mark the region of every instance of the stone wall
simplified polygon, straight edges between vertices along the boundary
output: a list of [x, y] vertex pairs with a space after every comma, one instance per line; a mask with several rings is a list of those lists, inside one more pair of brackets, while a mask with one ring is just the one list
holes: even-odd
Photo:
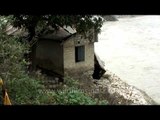
[[[38, 66], [48, 70], [52, 70], [52, 71], [57, 73], [61, 75], [63, 75], [67, 72], [69, 76], [76, 75], [82, 72], [89, 71], [87, 70], [92, 70], [93, 72], [94, 66], [94, 42], [84, 38], [82, 35], [73, 35], [72, 37], [62, 43], [57, 42], [53, 40], [46, 40], [48, 39], [43, 40], [39, 40], [37, 44], [36, 55], [36, 62]], [[75, 59], [75, 46], [80, 46], [83, 45], [85, 46], [85, 60], [80, 62], [76, 62]]]
[[[93, 70], [94, 68], [94, 44], [93, 42], [89, 42], [88, 40], [83, 38], [80, 36], [75, 36], [77, 37], [73, 37], [69, 40], [64, 43], [64, 69], [65, 73], [67, 73], [71, 75], [82, 72], [89, 70]], [[80, 62], [75, 62], [75, 46], [82, 46], [80, 45], [85, 45], [85, 60]]]
[[48, 70], [52, 70], [54, 72], [59, 73], [57, 74], [63, 75], [63, 46], [59, 43], [52, 40], [39, 40], [37, 44], [36, 55], [36, 62], [38, 66], [44, 68]]

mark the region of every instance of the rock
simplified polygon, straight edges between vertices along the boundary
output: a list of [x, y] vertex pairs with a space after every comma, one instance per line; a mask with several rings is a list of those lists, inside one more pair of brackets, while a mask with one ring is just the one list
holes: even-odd
[[115, 16], [111, 15], [104, 15], [103, 18], [107, 21], [118, 21], [118, 20]]
[[114, 15], [117, 19], [122, 18], [130, 18], [135, 17], [140, 15]]
[[85, 91], [96, 98], [103, 100], [105, 100], [104, 99], [108, 101], [108, 104], [113, 105], [156, 105], [157, 103], [143, 91], [133, 86], [129, 85], [122, 80], [117, 76], [108, 70], [106, 68], [105, 72], [106, 71], [104, 75], [99, 80], [91, 78], [92, 72], [94, 71], [89, 71], [84, 73], [80, 75], [79, 82], [82, 83], [81, 89]]
[[103, 93], [101, 90], [102, 93], [96, 93], [98, 94], [102, 94], [108, 100], [109, 104], [116, 105], [153, 105], [157, 104], [156, 102], [143, 91], [133, 86], [129, 85], [121, 80], [119, 77], [106, 70], [107, 71], [105, 75], [99, 80], [95, 86], [95, 89], [100, 88], [98, 89], [103, 89]]
[[95, 52], [94, 57], [94, 72], [92, 76], [94, 79], [100, 79], [106, 71], [105, 69], [105, 65], [104, 60], [103, 62]]

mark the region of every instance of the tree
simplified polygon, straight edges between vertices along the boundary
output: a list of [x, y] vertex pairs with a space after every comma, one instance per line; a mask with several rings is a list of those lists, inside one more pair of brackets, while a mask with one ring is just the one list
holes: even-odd
[[[42, 34], [45, 29], [49, 26], [51, 26], [56, 29], [57, 31], [58, 27], [69, 26], [76, 29], [77, 33], [83, 34], [86, 35], [86, 34], [90, 29], [94, 28], [96, 33], [99, 33], [102, 26], [103, 20], [101, 16], [91, 15], [39, 15], [35, 16], [31, 15], [13, 15], [13, 17], [12, 22], [15, 27], [23, 27], [27, 29], [29, 34], [27, 41], [28, 39], [28, 42], [33, 43], [35, 36], [38, 36]], [[31, 54], [29, 55], [30, 61], [34, 62], [33, 59], [35, 50], [35, 46], [33, 45], [34, 46], [30, 46], [31, 50]], [[34, 67], [32, 66], [34, 69], [35, 67], [34, 65]]]
[[[32, 104], [36, 105], [43, 104], [49, 105], [48, 104], [56, 105], [54, 104], [72, 104], [79, 105], [84, 104], [82, 105], [95, 104], [106, 104], [106, 101], [100, 101], [91, 97], [87, 94], [83, 93], [81, 89], [76, 89], [75, 87], [75, 92], [67, 92], [73, 90], [73, 87], [80, 84], [76, 82], [77, 81], [70, 78], [66, 78], [67, 81], [64, 89], [64, 93], [60, 91], [62, 91], [63, 86], [61, 86], [62, 88], [56, 91], [56, 92], [45, 89], [45, 87], [42, 83], [42, 81], [48, 79], [42, 75], [38, 73], [34, 74], [34, 76], [28, 75], [26, 71], [26, 65], [28, 64], [23, 57], [24, 53], [28, 52], [28, 45], [26, 42], [22, 42], [19, 37], [20, 36], [8, 36], [6, 33], [6, 27], [12, 18], [12, 16], [0, 16], [0, 79], [2, 78], [3, 79], [3, 83], [7, 89], [7, 92], [13, 105], [25, 105]], [[0, 90], [0, 102], [2, 102], [2, 93]]]
[[77, 31], [77, 32], [81, 34], [85, 34], [86, 32], [92, 28], [95, 28], [96, 32], [99, 33], [102, 26], [103, 20], [101, 16], [89, 15], [41, 15], [37, 16], [29, 15], [15, 15], [13, 16], [13, 20], [12, 22], [15, 27], [24, 27], [28, 30], [29, 34], [29, 39], [27, 40], [31, 41], [34, 36], [42, 33], [44, 29], [48, 26], [52, 26], [53, 28], [58, 29], [58, 26], [63, 27], [63, 26], [67, 26], [74, 27]]

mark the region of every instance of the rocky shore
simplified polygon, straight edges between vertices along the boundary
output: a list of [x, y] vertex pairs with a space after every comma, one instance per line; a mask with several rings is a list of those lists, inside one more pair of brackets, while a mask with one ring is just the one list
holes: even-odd
[[156, 105], [157, 103], [143, 91], [133, 86], [129, 85], [119, 78], [119, 77], [107, 70], [106, 71], [106, 72], [101, 79], [96, 81], [94, 86], [97, 92], [96, 91], [95, 96], [101, 96], [106, 97], [107, 101], [108, 99], [109, 104], [114, 105]]

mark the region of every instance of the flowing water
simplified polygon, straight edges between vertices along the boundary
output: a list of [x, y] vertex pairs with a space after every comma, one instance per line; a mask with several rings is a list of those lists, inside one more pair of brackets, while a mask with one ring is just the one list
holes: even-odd
[[107, 69], [114, 73], [127, 83], [136, 87], [143, 90], [158, 103], [160, 104], [160, 16], [152, 15], [145, 15], [141, 16], [138, 16], [129, 18], [129, 17], [124, 18], [120, 18], [119, 21], [111, 22], [105, 22], [103, 25], [102, 30], [98, 37], [99, 37], [99, 42], [95, 43], [95, 51], [105, 63]]

